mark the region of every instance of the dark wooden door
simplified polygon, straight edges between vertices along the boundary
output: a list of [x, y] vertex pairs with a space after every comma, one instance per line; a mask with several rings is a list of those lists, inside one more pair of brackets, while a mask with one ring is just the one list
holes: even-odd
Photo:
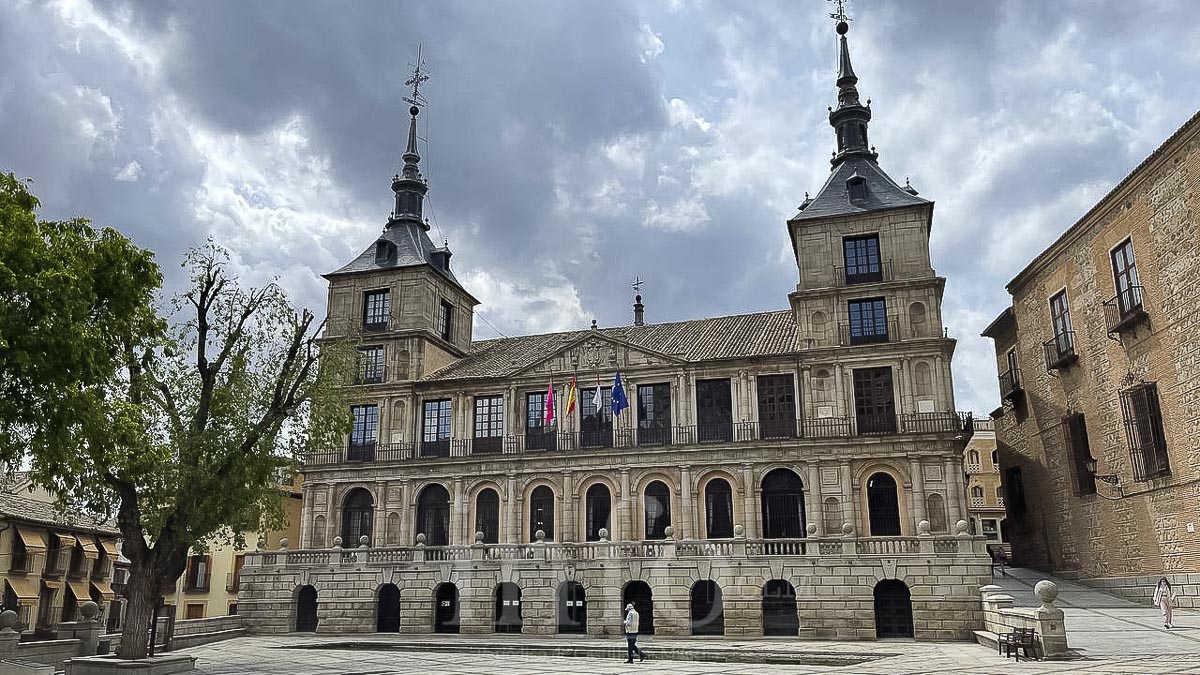
[[791, 583], [778, 579], [769, 581], [764, 585], [762, 602], [763, 620], [763, 634], [767, 636], [797, 636], [799, 627], [795, 590]]
[[883, 580], [874, 589], [874, 598], [877, 639], [894, 638], [910, 638], [914, 637], [912, 608], [909, 590], [904, 583], [897, 580]]
[[724, 635], [723, 601], [720, 588], [714, 581], [699, 581], [693, 587], [691, 593], [691, 622], [693, 635]]
[[318, 606], [316, 589], [311, 586], [305, 586], [300, 589], [297, 600], [297, 609], [296, 632], [315, 632], [318, 625]]
[[890, 474], [880, 472], [873, 475], [868, 479], [868, 514], [871, 536], [899, 536], [901, 532], [900, 516], [896, 482]]
[[795, 394], [792, 375], [788, 374], [759, 376], [757, 381], [760, 438], [790, 438], [796, 436], [796, 421]]
[[380, 588], [378, 596], [377, 621], [377, 632], [399, 632], [400, 624], [400, 593], [398, 587], [393, 584], [385, 584]]
[[560, 633], [586, 633], [587, 622], [586, 599], [585, 589], [577, 582], [566, 582], [560, 587], [559, 598], [559, 624], [558, 629]]

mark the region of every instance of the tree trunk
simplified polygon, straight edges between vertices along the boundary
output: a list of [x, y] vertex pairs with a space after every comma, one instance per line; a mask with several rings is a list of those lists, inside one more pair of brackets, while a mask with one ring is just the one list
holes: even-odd
[[118, 657], [124, 659], [137, 659], [146, 658], [148, 652], [150, 632], [150, 623], [155, 611], [158, 587], [155, 580], [157, 576], [144, 566], [133, 562], [125, 592], [127, 601]]

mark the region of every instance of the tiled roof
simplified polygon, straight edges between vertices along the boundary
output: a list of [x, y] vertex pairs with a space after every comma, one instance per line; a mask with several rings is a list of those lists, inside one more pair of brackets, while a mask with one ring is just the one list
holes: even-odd
[[[929, 201], [914, 194], [899, 185], [879, 167], [875, 161], [861, 156], [848, 158], [834, 170], [818, 194], [807, 203], [803, 210], [793, 217], [791, 221], [800, 221], [833, 216], [854, 214], [929, 203]], [[848, 197], [847, 180], [856, 174], [865, 180], [867, 188], [867, 198], [852, 202]]]
[[14, 492], [4, 491], [0, 493], [0, 516], [70, 529], [92, 531], [119, 536], [119, 532], [114, 521], [98, 519], [88, 515], [75, 513], [62, 513], [53, 503], [39, 499], [24, 490]]
[[689, 362], [795, 353], [797, 329], [791, 310], [776, 311], [669, 323], [617, 327], [487, 340], [474, 342], [467, 356], [444, 368], [426, 376], [425, 381], [507, 377], [532, 366], [587, 335], [595, 334], [650, 351], [668, 355]]

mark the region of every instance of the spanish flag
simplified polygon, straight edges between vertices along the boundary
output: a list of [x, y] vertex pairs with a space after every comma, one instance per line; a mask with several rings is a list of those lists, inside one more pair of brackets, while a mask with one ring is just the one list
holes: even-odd
[[565, 414], [568, 416], [572, 414], [575, 408], [576, 400], [576, 378], [573, 376], [567, 388], [566, 406], [566, 410]]

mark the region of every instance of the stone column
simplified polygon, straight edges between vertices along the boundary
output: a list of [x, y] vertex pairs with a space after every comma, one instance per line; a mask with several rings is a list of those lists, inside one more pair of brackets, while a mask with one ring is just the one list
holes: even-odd
[[694, 509], [692, 497], [692, 485], [690, 473], [690, 466], [683, 464], [680, 468], [680, 488], [682, 513], [676, 534], [677, 539], [697, 538], [693, 530]]
[[311, 486], [306, 485], [302, 488], [303, 496], [299, 542], [300, 548], [310, 548], [312, 540], [312, 531], [314, 515], [313, 513], [314, 495], [314, 491]]
[[816, 524], [819, 532], [823, 532], [824, 523], [823, 512], [823, 504], [820, 493], [819, 472], [819, 463], [815, 462], [803, 464], [804, 496], [806, 536], [807, 536], [807, 524]]
[[857, 491], [852, 483], [851, 466], [847, 460], [840, 463], [839, 470], [841, 481], [842, 520], [853, 525], [857, 534], [861, 535], [857, 514], [859, 509], [855, 498]]
[[803, 394], [800, 409], [802, 418], [816, 418], [816, 412], [813, 406], [813, 391], [811, 379], [811, 370], [808, 366], [801, 368], [800, 375], [801, 390]]
[[946, 458], [944, 464], [944, 479], [946, 487], [946, 500], [949, 532], [954, 534], [957, 521], [964, 518], [965, 511], [963, 502], [962, 479], [961, 470], [957, 470], [953, 458]]
[[[377, 480], [375, 486], [376, 502], [373, 515], [372, 534], [369, 543], [371, 547], [379, 547], [385, 539], [386, 517], [387, 511], [386, 482]], [[358, 542], [353, 542], [356, 547]]]
[[[326, 544], [328, 546], [332, 545], [333, 538], [340, 535], [340, 526], [337, 515], [340, 511], [339, 507], [336, 501], [337, 491], [335, 482], [326, 484], [327, 496], [327, 516], [326, 526], [327, 530], [325, 538]], [[342, 545], [346, 546], [345, 541]]]
[[918, 457], [910, 458], [910, 468], [912, 489], [910, 498], [914, 532], [917, 523], [923, 520], [928, 520], [928, 515], [926, 509], [926, 496], [923, 481], [923, 471], [921, 459]]
[[635, 511], [632, 507], [633, 496], [631, 492], [630, 480], [628, 467], [621, 467], [620, 472], [620, 488], [621, 494], [619, 502], [619, 513], [620, 531], [611, 533], [610, 538], [614, 541], [630, 541], [635, 539], [635, 530], [633, 526], [632, 518]]
[[918, 412], [916, 400], [917, 398], [912, 379], [911, 358], [905, 357], [901, 360], [900, 375], [898, 379], [899, 387], [901, 390], [899, 400], [901, 404], [898, 412], [902, 414]]
[[836, 363], [835, 368], [834, 379], [836, 403], [837, 409], [835, 414], [848, 418], [852, 418], [853, 405], [848, 406], [845, 379], [845, 370], [841, 363]]
[[408, 479], [402, 479], [400, 483], [401, 496], [400, 503], [401, 511], [399, 537], [400, 539], [397, 545], [404, 546], [412, 546], [415, 542], [415, 533], [411, 532], [414, 525], [415, 509], [413, 508], [410, 483]]
[[743, 522], [746, 539], [759, 539], [759, 520], [755, 503], [756, 484], [753, 465], [746, 463], [742, 465], [743, 499]]
[[507, 476], [505, 491], [504, 516], [505, 527], [502, 542], [511, 544], [519, 542], [519, 534], [517, 528], [517, 508], [516, 477], [512, 473]]
[[465, 535], [464, 530], [465, 498], [462, 478], [455, 478], [453, 484], [453, 506], [451, 518], [451, 532], [449, 544], [454, 545], [465, 545], [474, 541], [472, 536], [469, 540]]
[[559, 541], [568, 542], [575, 542], [580, 540], [577, 535], [576, 514], [576, 498], [574, 494], [574, 484], [572, 472], [566, 469], [562, 474], [562, 486], [559, 496], [560, 511], [561, 515], [558, 520], [560, 536]]

